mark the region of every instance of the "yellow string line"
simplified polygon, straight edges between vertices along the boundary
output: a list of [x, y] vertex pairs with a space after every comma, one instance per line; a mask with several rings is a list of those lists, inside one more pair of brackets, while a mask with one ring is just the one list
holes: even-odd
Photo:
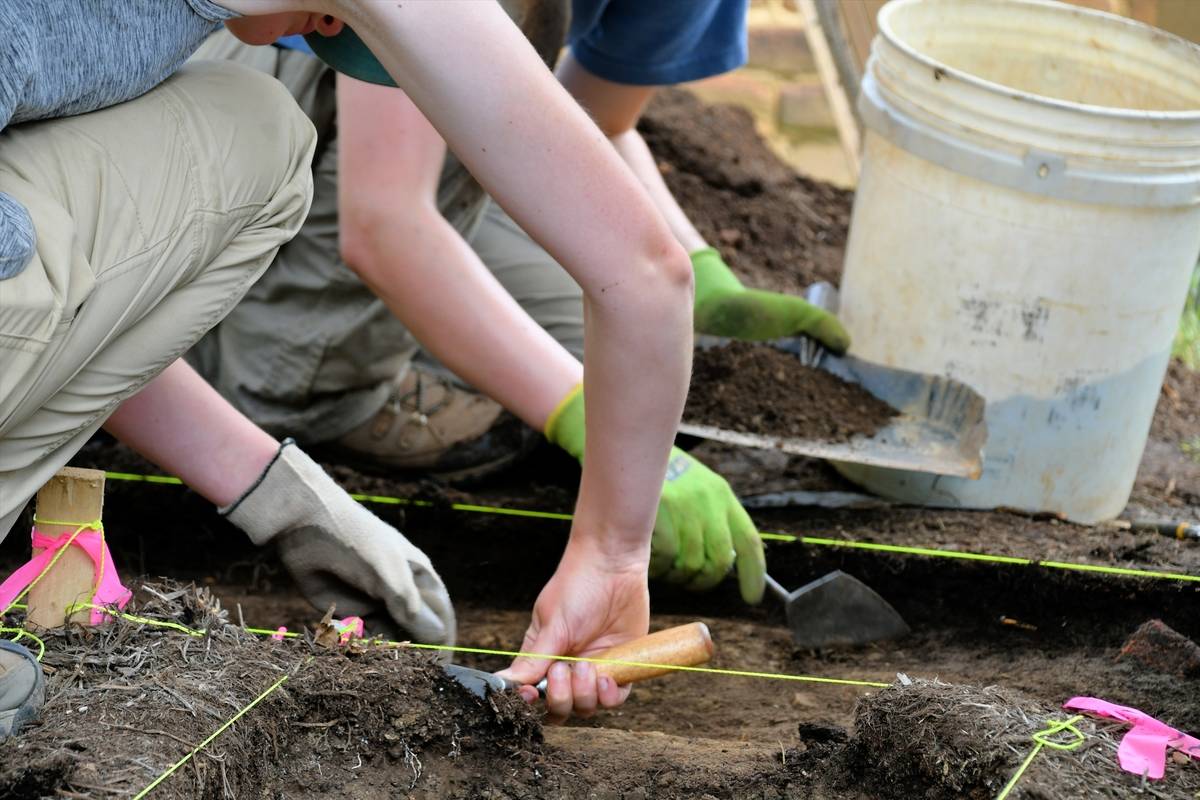
[[110, 480], [115, 480], [141, 482], [145, 482], [157, 484], [183, 485], [182, 480], [176, 477], [170, 476], [160, 476], [107, 471], [106, 478]]
[[[374, 640], [366, 640], [380, 646], [450, 652], [457, 652], [508, 657], [519, 657], [647, 668], [660, 668], [674, 671], [703, 673], [736, 677], [749, 677], [789, 681], [886, 688], [891, 684], [883, 682], [801, 675], [692, 666], [684, 666], [591, 657], [568, 656], [518, 651], [471, 647]], [[198, 637], [205, 636], [206, 632], [188, 628], [178, 623], [139, 617], [89, 604], [90, 608], [96, 608], [116, 617], [147, 625], [171, 628]], [[288, 631], [279, 634], [277, 629], [247, 627], [241, 629], [249, 633], [266, 636], [281, 636], [285, 638], [299, 638], [301, 634]]]
[[290, 675], [284, 675], [228, 720], [188, 753], [172, 765], [151, 783], [134, 796], [132, 800], [140, 800], [186, 763], [245, 714], [257, 705], [289, 679]]
[[277, 629], [273, 630], [246, 626], [241, 628], [247, 632], [259, 635], [274, 636], [280, 636], [286, 638], [297, 638], [302, 635], [295, 632], [285, 631], [281, 632]]
[[986, 561], [991, 562], [1026, 566], [1040, 563], [1031, 559], [1013, 556], [1005, 556], [958, 551], [952, 551], [922, 547], [893, 545], [877, 543], [783, 534], [764, 534], [759, 535], [765, 539], [829, 547], [842, 547], [916, 555]]
[[1125, 576], [1156, 579], [1173, 579], [1181, 581], [1196, 582], [1200, 583], [1200, 576], [1167, 572], [1084, 564], [1067, 562], [1049, 561], [1038, 561], [1038, 565], [1048, 568], [1064, 570], [1094, 572]]
[[[1200, 575], [1054, 561], [1044, 561], [1030, 558], [910, 546], [893, 545], [851, 540], [844, 540], [776, 533], [760, 532], [759, 536], [764, 540], [803, 544], [822, 547], [841, 547], [869, 551], [975, 561], [1063, 570], [1086, 571], [1128, 577], [1200, 583]], [[457, 503], [451, 503], [448, 508], [457, 511], [567, 521], [574, 518], [570, 514]], [[435, 507], [440, 504], [431, 501], [375, 495], [351, 494], [352, 498], [360, 502], [417, 507]], [[109, 472], [106, 477], [115, 480], [142, 481], [161, 484], [183, 484], [178, 478]]]
[[739, 670], [694, 666], [685, 666], [592, 657], [582, 657], [470, 647], [438, 645], [404, 642], [384, 642], [385, 646], [392, 646], [427, 650], [461, 652], [477, 654], [577, 662], [646, 668], [659, 668], [674, 671], [702, 673], [736, 677], [748, 677], [790, 681], [886, 688], [892, 684], [883, 682], [832, 678], [814, 676]]
[[113, 617], [139, 624], [173, 629], [194, 637], [203, 637], [207, 635], [206, 631], [195, 630], [176, 622], [165, 620], [160, 620], [134, 615], [88, 602], [74, 604], [68, 609], [68, 615], [82, 609], [93, 609]]
[[15, 633], [17, 636], [7, 641], [18, 642], [23, 638], [28, 638], [33, 640], [37, 646], [38, 651], [35, 658], [40, 662], [45, 652], [45, 644], [43, 640], [29, 631], [22, 628], [8, 627], [4, 627], [0, 626], [0, 634], [6, 634]]
[[[1056, 750], [1067, 751], [1077, 749], [1087, 737], [1073, 725], [1084, 717], [1080, 714], [1065, 720], [1055, 721], [1048, 721], [1045, 729], [1034, 733], [1031, 738], [1035, 741], [1035, 746], [997, 797], [996, 800], [1005, 800], [1014, 788], [1043, 747], [1049, 747]], [[1075, 737], [1072, 741], [1064, 743], [1052, 742], [1049, 738], [1065, 730], [1070, 731]]]

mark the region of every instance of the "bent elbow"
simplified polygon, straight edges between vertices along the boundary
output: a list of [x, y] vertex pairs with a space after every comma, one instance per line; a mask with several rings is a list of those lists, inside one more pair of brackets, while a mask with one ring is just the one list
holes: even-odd
[[355, 202], [342, 200], [338, 212], [338, 246], [339, 254], [343, 262], [361, 276], [377, 259], [379, 247], [379, 234], [386, 222], [373, 203]]
[[370, 228], [364, 225], [342, 219], [339, 223], [338, 230], [338, 250], [341, 261], [357, 273], [371, 263], [375, 244], [371, 241]]
[[338, 251], [342, 261], [362, 279], [370, 285], [380, 277], [379, 273], [403, 257], [407, 251], [398, 253], [394, 246], [397, 239], [410, 243], [414, 251], [423, 231], [427, 231], [440, 220], [435, 208], [430, 209], [421, 204], [407, 206], [394, 203], [357, 203], [346, 203], [339, 209], [338, 226]]
[[683, 247], [672, 236], [665, 241], [661, 241], [652, 247], [653, 256], [652, 260], [653, 268], [656, 278], [655, 283], [668, 302], [685, 304], [690, 310], [694, 296], [694, 274], [691, 260]]
[[694, 269], [691, 258], [684, 247], [679, 242], [674, 242], [671, 264], [671, 278], [678, 284], [680, 291], [685, 295], [689, 308], [694, 298], [695, 288], [695, 280]]

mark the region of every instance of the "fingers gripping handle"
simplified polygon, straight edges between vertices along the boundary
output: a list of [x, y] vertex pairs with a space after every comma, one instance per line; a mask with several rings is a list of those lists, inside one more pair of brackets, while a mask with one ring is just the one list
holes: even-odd
[[[638, 666], [600, 663], [596, 665], [597, 675], [611, 677], [619, 686], [660, 676], [672, 671], [669, 666], [696, 666], [708, 662], [713, 655], [714, 646], [707, 626], [699, 621], [667, 629], [616, 646], [598, 654], [597, 658], [641, 663], [649, 666]], [[659, 664], [669, 665], [666, 667], [652, 666]]]

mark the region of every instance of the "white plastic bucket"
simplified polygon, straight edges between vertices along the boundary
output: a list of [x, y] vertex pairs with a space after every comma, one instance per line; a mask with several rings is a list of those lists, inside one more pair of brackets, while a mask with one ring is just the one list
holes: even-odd
[[866, 129], [862, 172], [854, 207], [843, 280], [841, 311], [859, 357], [882, 364], [948, 376], [968, 383], [986, 397], [989, 434], [983, 476], [975, 481], [844, 464], [838, 468], [858, 483], [896, 500], [952, 507], [1004, 507], [1055, 512], [1085, 523], [1113, 518], [1128, 502], [1200, 243], [1200, 49], [1177, 37], [1121, 17], [1039, 0], [896, 0], [883, 7], [859, 102]]

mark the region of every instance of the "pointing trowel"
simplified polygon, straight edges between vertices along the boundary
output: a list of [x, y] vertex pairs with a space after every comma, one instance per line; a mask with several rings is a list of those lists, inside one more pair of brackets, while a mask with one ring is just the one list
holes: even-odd
[[[597, 675], [610, 677], [620, 685], [646, 680], [668, 673], [675, 666], [695, 666], [709, 662], [714, 648], [708, 628], [704, 623], [694, 622], [653, 633], [608, 649], [599, 654], [594, 658], [625, 663], [595, 663]], [[485, 697], [490, 692], [498, 692], [518, 688], [520, 684], [486, 671], [449, 663], [444, 668], [448, 675], [478, 696]], [[544, 678], [536, 687], [544, 693], [546, 682]]]
[[903, 637], [911, 631], [900, 615], [883, 597], [854, 577], [838, 569], [794, 591], [789, 591], [769, 575], [765, 576], [768, 587], [784, 603], [787, 622], [796, 644], [807, 649], [859, 645]]

